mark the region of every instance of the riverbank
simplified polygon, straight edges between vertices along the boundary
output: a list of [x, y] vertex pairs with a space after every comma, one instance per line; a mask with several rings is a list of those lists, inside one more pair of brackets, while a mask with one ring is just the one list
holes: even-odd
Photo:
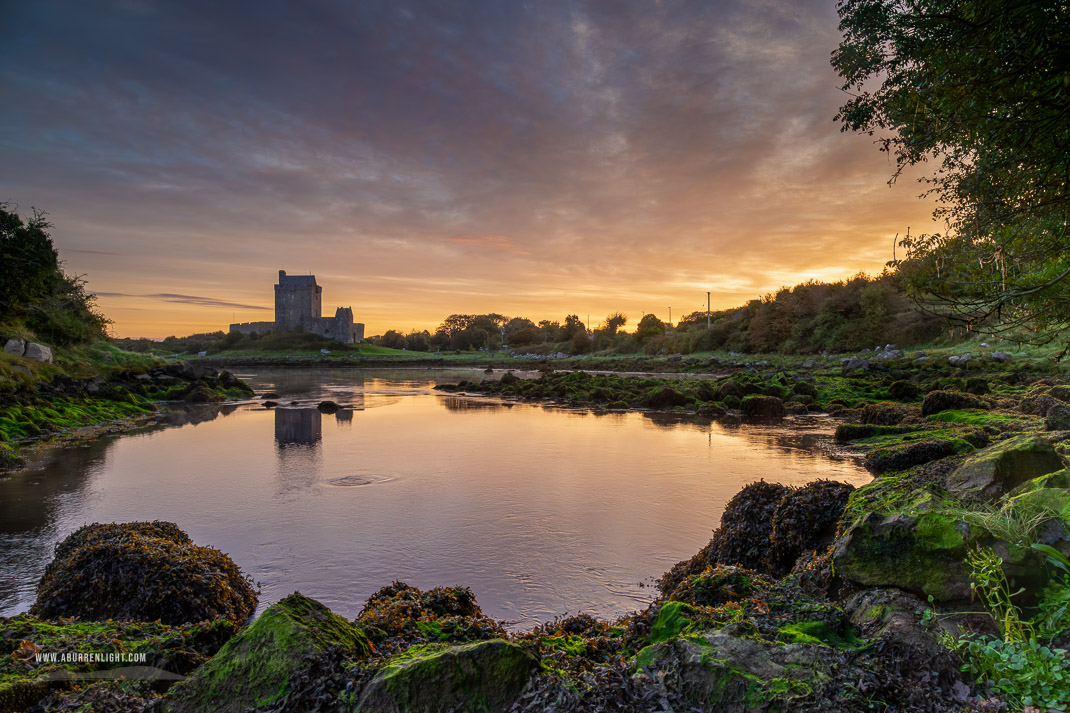
[[[659, 407], [698, 414], [703, 407], [724, 408], [726, 418], [774, 419], [799, 407], [833, 412], [843, 419], [836, 438], [864, 455], [877, 480], [857, 489], [824, 482], [796, 489], [758, 482], [734, 497], [708, 545], [664, 574], [650, 606], [613, 622], [575, 615], [514, 633], [482, 612], [473, 593], [463, 587], [420, 590], [395, 581], [368, 598], [361, 613], [349, 620], [298, 594], [282, 600], [228, 640], [186, 656], [191, 665], [172, 671], [190, 679], [171, 687], [164, 681], [95, 682], [75, 690], [52, 669], [6, 658], [0, 671], [0, 693], [36, 696], [38, 710], [90, 704], [101, 710], [414, 710], [615, 710], [988, 711], [1065, 708], [1068, 588], [1060, 580], [1059, 557], [1070, 554], [1070, 480], [1065, 469], [1070, 389], [1060, 378], [1009, 358], [966, 359], [961, 365], [917, 355], [827, 365], [820, 369], [739, 369], [728, 377], [687, 380], [553, 372], [528, 381], [506, 378], [462, 391], [505, 399], [553, 400], [601, 411], [618, 401], [637, 409], [652, 392], [685, 402]], [[0, 636], [13, 652], [30, 640], [78, 650], [159, 648], [158, 669], [170, 670], [182, 633], [150, 642], [125, 624], [122, 631], [24, 616], [0, 621]], [[137, 581], [153, 582], [163, 544], [146, 543], [151, 565]], [[58, 667], [84, 673], [84, 664]], [[146, 601], [162, 601], [149, 590]]]
[[97, 344], [58, 353], [54, 362], [43, 362], [9, 354], [0, 355], [0, 475], [17, 470], [44, 448], [140, 428], [154, 420], [158, 404], [164, 402], [203, 404], [251, 397], [252, 389], [228, 372], [202, 366], [193, 367], [120, 351], [106, 345]]

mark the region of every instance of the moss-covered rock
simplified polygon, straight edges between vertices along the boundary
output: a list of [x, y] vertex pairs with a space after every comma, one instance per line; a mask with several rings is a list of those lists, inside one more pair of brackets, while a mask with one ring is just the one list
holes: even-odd
[[870, 512], [848, 526], [833, 548], [833, 559], [837, 574], [846, 579], [865, 586], [894, 587], [943, 602], [968, 599], [971, 593], [968, 569], [964, 562], [967, 548], [978, 541], [978, 535], [959, 517], [940, 512], [933, 505], [928, 494], [923, 494], [908, 511], [889, 514]]
[[806, 702], [814, 703], [819, 690], [831, 680], [837, 653], [820, 646], [774, 644], [719, 631], [677, 637], [642, 649], [635, 657], [636, 677], [653, 676], [657, 670], [670, 670], [674, 676], [673, 686], [684, 701], [701, 709], [743, 711], [789, 711]]
[[454, 646], [440, 645], [417, 646], [389, 660], [363, 690], [356, 709], [368, 713], [425, 713], [454, 711], [493, 712], [508, 710], [517, 700], [539, 666], [536, 658], [516, 644], [499, 638]]
[[223, 618], [237, 624], [242, 624], [255, 609], [257, 594], [252, 582], [227, 555], [213, 548], [196, 546], [174, 523], [157, 521], [107, 524], [96, 523], [82, 527], [57, 545], [54, 559], [47, 567], [37, 587], [37, 598], [30, 612], [42, 618], [77, 617], [88, 620], [120, 619], [181, 624]]
[[920, 392], [918, 387], [914, 384], [908, 381], [895, 381], [889, 385], [888, 390], [889, 396], [893, 399], [902, 401], [916, 398]]
[[758, 572], [735, 566], [718, 564], [709, 566], [702, 573], [684, 579], [667, 597], [669, 601], [677, 601], [692, 605], [711, 606], [720, 606], [729, 602], [739, 601], [752, 596], [760, 589], [772, 586], [773, 582], [769, 577]]
[[1064, 404], [1057, 404], [1048, 409], [1045, 418], [1044, 427], [1046, 431], [1063, 430], [1070, 430], [1070, 405]]
[[902, 435], [878, 436], [860, 443], [867, 449], [864, 463], [867, 468], [877, 474], [902, 470], [954, 455], [966, 453], [988, 444], [989, 436], [981, 429], [942, 429], [940, 430], [909, 432]]
[[1066, 469], [1062, 469], [1030, 480], [1021, 484], [1011, 491], [1010, 497], [1013, 497], [1037, 490], [1047, 488], [1054, 488], [1070, 490], [1070, 470]]
[[332, 647], [339, 647], [348, 654], [358, 658], [370, 653], [370, 646], [362, 629], [349, 623], [316, 601], [295, 592], [264, 611], [256, 621], [233, 638], [209, 661], [195, 671], [191, 677], [173, 688], [165, 709], [171, 713], [233, 713], [278, 705], [291, 693], [290, 682], [300, 669], [305, 658], [319, 654]]
[[917, 413], [916, 408], [888, 402], [880, 402], [863, 405], [859, 418], [862, 424], [889, 426], [897, 425], [910, 416]]
[[947, 477], [947, 489], [959, 497], [972, 502], [992, 502], [1020, 485], [1037, 477], [1063, 469], [1064, 464], [1050, 441], [1038, 434], [1024, 434], [1009, 438], [971, 455]]

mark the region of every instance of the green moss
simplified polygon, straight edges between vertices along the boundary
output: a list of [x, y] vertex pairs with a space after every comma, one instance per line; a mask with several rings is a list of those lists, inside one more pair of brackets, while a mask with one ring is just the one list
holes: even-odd
[[791, 643], [814, 645], [825, 645], [843, 649], [849, 649], [855, 647], [858, 641], [849, 627], [845, 638], [832, 629], [825, 621], [805, 621], [788, 624], [778, 629], [779, 633]]
[[958, 423], [982, 427], [987, 426], [994, 426], [1003, 430], [1011, 429], [1020, 430], [1030, 427], [1039, 427], [1042, 423], [1042, 419], [1035, 417], [1019, 416], [974, 409], [962, 409], [945, 411], [928, 416], [926, 421], [940, 423]]

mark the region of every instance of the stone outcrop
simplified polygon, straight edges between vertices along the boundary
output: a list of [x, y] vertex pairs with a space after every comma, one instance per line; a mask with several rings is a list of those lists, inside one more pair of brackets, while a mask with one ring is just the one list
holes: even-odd
[[370, 646], [363, 631], [335, 614], [318, 602], [296, 592], [269, 608], [252, 624], [233, 637], [212, 659], [195, 671], [191, 678], [172, 689], [166, 710], [172, 713], [233, 713], [271, 707], [284, 700], [291, 691], [291, 680], [304, 668], [306, 659], [323, 654], [331, 647], [341, 647], [347, 654], [361, 656], [370, 652]]
[[23, 340], [16, 338], [11, 338], [6, 341], [4, 348], [4, 353], [13, 354], [19, 356], [23, 356], [25, 349], [25, 343]]
[[936, 390], [926, 395], [922, 405], [922, 416], [927, 416], [947, 410], [972, 409], [986, 408], [985, 403], [971, 394], [955, 391]]
[[990, 503], [1027, 481], [1063, 469], [1063, 462], [1050, 441], [1041, 435], [1027, 434], [1006, 439], [969, 457], [947, 477], [947, 489], [958, 497], [969, 502]]
[[356, 709], [368, 713], [404, 713], [419, 711], [482, 711], [494, 713], [507, 711], [517, 700], [538, 668], [538, 660], [518, 645], [501, 639], [494, 639], [452, 646], [436, 645], [413, 647], [388, 662], [365, 688]]
[[26, 345], [26, 349], [23, 355], [26, 358], [34, 360], [43, 363], [53, 363], [53, 354], [49, 347], [29, 341]]

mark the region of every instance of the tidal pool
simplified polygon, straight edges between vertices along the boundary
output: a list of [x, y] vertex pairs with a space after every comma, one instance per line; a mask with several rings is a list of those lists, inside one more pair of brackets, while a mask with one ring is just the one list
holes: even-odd
[[[469, 585], [486, 613], [520, 630], [567, 613], [587, 613], [608, 619], [641, 607], [654, 596], [653, 580], [707, 543], [726, 502], [743, 486], [758, 479], [796, 485], [824, 477], [859, 485], [871, 479], [856, 459], [838, 454], [832, 443], [833, 421], [818, 417], [791, 418], [778, 426], [732, 425], [708, 419], [660, 413], [596, 412], [433, 392], [433, 384], [483, 378], [480, 371], [322, 370], [240, 372], [261, 393], [273, 391], [282, 407], [268, 410], [258, 402], [178, 409], [168, 416], [173, 425], [57, 450], [32, 469], [0, 481], [0, 615], [26, 610], [55, 543], [85, 523], [160, 519], [176, 522], [197, 543], [222, 549], [262, 585], [260, 609], [296, 590], [319, 600], [343, 616], [355, 617], [370, 593], [397, 579], [421, 588], [443, 585]], [[314, 406], [328, 398], [346, 407], [332, 415], [321, 414]]]

